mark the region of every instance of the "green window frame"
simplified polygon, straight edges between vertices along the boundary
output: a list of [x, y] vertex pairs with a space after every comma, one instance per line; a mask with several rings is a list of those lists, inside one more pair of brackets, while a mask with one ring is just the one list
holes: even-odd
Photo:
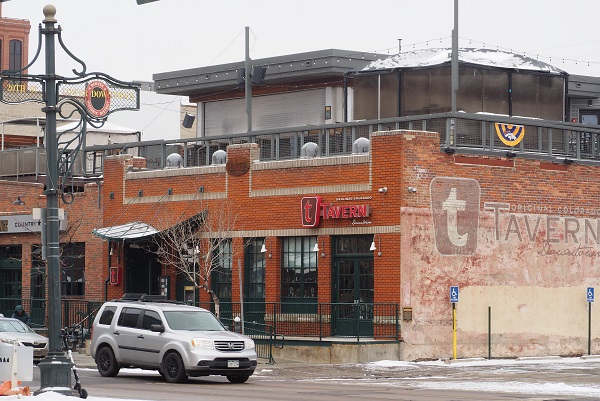
[[34, 244], [31, 248], [31, 257], [32, 263], [30, 277], [31, 275], [31, 284], [30, 289], [32, 298], [37, 299], [45, 299], [46, 295], [46, 264], [42, 257], [42, 246], [39, 244]]
[[211, 275], [212, 285], [213, 290], [221, 302], [222, 301], [230, 301], [232, 294], [232, 246], [231, 239], [228, 239], [220, 242], [217, 246], [215, 250], [218, 254], [213, 258], [215, 265]]
[[61, 244], [61, 296], [85, 296], [85, 242], [78, 242], [76, 243], [71, 243]]
[[247, 254], [249, 266], [248, 277], [246, 278], [248, 294], [247, 297], [249, 301], [259, 301], [265, 299], [265, 286], [266, 288], [265, 275], [266, 262], [265, 255], [267, 253], [262, 251], [264, 245], [266, 246], [265, 239], [255, 239], [248, 244]]
[[311, 236], [309, 237], [287, 237], [282, 240], [282, 254], [281, 295], [282, 302], [293, 303], [316, 303], [318, 296], [318, 284], [317, 280], [318, 266], [318, 252], [313, 251], [317, 240], [317, 236]]

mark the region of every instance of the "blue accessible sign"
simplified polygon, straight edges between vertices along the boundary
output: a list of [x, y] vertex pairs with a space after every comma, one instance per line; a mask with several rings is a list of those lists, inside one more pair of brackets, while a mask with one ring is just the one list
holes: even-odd
[[592, 287], [588, 287], [587, 290], [587, 302], [594, 302], [594, 288]]
[[457, 286], [451, 286], [450, 289], [450, 302], [453, 303], [458, 303], [459, 289], [459, 287]]

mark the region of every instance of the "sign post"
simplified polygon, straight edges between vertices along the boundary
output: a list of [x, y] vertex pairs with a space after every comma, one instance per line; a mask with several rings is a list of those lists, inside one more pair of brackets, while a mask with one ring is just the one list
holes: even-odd
[[594, 301], [594, 287], [588, 287], [586, 292], [588, 305], [588, 355], [591, 355], [591, 324], [592, 308], [592, 304]]
[[456, 304], [458, 303], [459, 291], [459, 286], [450, 286], [450, 301], [452, 304], [452, 313], [453, 335], [453, 359], [457, 359], [457, 345], [456, 347], [457, 339], [457, 335], [456, 330], [457, 332], [456, 317]]
[[[46, 117], [45, 139], [47, 163], [45, 219], [42, 223], [42, 249], [46, 250], [48, 290], [48, 325], [49, 353], [39, 364], [41, 386], [37, 393], [52, 390], [68, 395], [76, 394], [71, 389], [71, 372], [73, 364], [62, 349], [61, 333], [60, 244], [59, 232], [60, 228], [59, 196], [66, 205], [74, 202], [74, 196], [66, 189], [73, 178], [74, 161], [84, 143], [85, 127], [89, 124], [98, 128], [102, 126], [110, 113], [121, 110], [139, 110], [139, 98], [140, 84], [123, 82], [99, 72], [86, 73], [86, 65], [67, 49], [62, 39], [60, 26], [56, 26], [56, 8], [48, 3], [43, 10], [45, 18], [39, 27], [40, 39], [44, 38], [45, 48], [45, 74], [30, 75], [26, 72], [36, 61], [41, 52], [42, 40], [38, 43], [36, 55], [28, 65], [18, 70], [5, 70], [0, 73], [0, 102], [11, 104], [27, 102], [36, 102], [44, 104], [42, 110]], [[67, 54], [80, 65], [81, 71], [73, 69], [74, 77], [66, 77], [56, 74], [55, 67], [57, 37], [58, 43]], [[62, 139], [62, 133], [57, 132], [57, 115], [66, 118], [73, 118], [76, 114], [80, 115], [76, 139]]]

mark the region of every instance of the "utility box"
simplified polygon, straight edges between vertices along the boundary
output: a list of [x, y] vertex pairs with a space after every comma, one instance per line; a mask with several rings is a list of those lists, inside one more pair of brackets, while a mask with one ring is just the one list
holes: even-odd
[[23, 346], [0, 342], [0, 381], [12, 381], [15, 371], [17, 375], [16, 380], [21, 381], [33, 381], [33, 348], [28, 346]]

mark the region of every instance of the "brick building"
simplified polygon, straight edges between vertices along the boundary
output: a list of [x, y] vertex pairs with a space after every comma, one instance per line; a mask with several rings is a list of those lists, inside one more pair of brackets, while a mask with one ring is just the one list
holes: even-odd
[[[118, 155], [107, 159], [103, 204], [104, 221], [115, 227], [140, 220], [162, 229], [206, 209], [209, 213], [225, 202], [231, 203], [241, 225], [230, 233], [234, 245], [228, 266], [230, 279], [212, 285], [229, 285], [230, 302], [238, 302], [241, 295], [255, 306], [263, 301], [263, 320], [269, 322], [272, 304], [310, 319], [310, 304], [350, 303], [367, 306], [359, 314], [341, 313], [322, 323], [327, 335], [344, 336], [358, 323], [364, 335], [377, 338], [391, 318], [389, 310], [377, 309], [388, 303], [402, 306], [402, 359], [434, 358], [452, 355], [452, 316], [449, 290], [452, 285], [460, 288], [457, 318], [459, 356], [482, 356], [488, 353], [488, 311], [492, 317], [491, 340], [495, 356], [562, 354], [572, 355], [586, 353], [586, 288], [599, 285], [600, 217], [595, 201], [599, 191], [592, 178], [597, 167], [532, 159], [465, 155], [441, 153], [439, 133], [411, 131], [391, 131], [371, 134], [370, 153], [281, 161], [261, 161], [257, 144], [231, 145], [227, 157], [245, 168], [238, 172], [230, 165], [143, 171], [143, 160]], [[109, 249], [114, 249], [111, 266], [119, 266], [123, 279], [109, 288], [109, 298], [140, 290], [153, 256], [139, 254], [147, 238], [116, 239], [115, 248], [105, 246], [103, 261], [107, 261]], [[153, 273], [169, 277], [169, 295], [182, 300], [187, 283], [171, 268]], [[318, 198], [322, 215], [317, 225], [309, 212]], [[170, 221], [153, 218], [158, 207], [163, 215], [180, 216]], [[594, 328], [591, 336], [596, 347], [600, 333]], [[201, 290], [199, 302], [211, 301]], [[252, 244], [246, 248], [239, 246], [246, 239]], [[236, 271], [240, 259], [241, 282]], [[109, 266], [103, 262], [103, 276]]]

